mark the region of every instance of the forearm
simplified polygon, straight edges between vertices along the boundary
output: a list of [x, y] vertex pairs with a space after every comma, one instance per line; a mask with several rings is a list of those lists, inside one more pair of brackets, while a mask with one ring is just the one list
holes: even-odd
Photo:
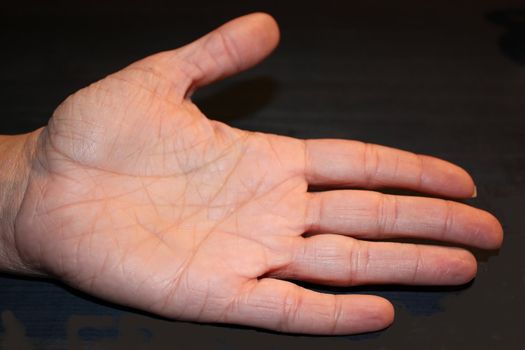
[[20, 257], [16, 246], [15, 237], [15, 220], [23, 199], [27, 185], [37, 137], [39, 131], [31, 133], [11, 136], [0, 135], [0, 271], [7, 272], [23, 273], [29, 270]]

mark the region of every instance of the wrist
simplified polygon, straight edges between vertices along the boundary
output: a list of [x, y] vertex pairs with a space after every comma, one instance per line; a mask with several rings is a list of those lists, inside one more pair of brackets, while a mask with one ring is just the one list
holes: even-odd
[[34, 157], [38, 136], [42, 129], [30, 133], [10, 136], [4, 135], [0, 136], [0, 238], [0, 271], [14, 273], [31, 273], [32, 269], [24, 263], [18, 252], [15, 241], [15, 221], [23, 200], [25, 194]]

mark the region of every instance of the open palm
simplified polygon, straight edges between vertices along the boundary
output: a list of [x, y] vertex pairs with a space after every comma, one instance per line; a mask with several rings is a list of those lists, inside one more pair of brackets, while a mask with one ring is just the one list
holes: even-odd
[[398, 237], [417, 237], [461, 243], [491, 249], [501, 244], [501, 228], [494, 216], [459, 203], [436, 199], [385, 195], [373, 191], [343, 190], [308, 192], [308, 185], [361, 187], [365, 188], [398, 187], [451, 197], [471, 197], [475, 190], [471, 178], [462, 169], [444, 161], [384, 147], [343, 140], [304, 140], [244, 131], [207, 119], [189, 99], [194, 89], [247, 68], [264, 58], [278, 43], [278, 28], [268, 15], [256, 14], [236, 19], [186, 47], [148, 57], [70, 96], [55, 112], [48, 126], [41, 132], [28, 186], [16, 223], [16, 238], [18, 249], [29, 264], [76, 287], [97, 296], [173, 318], [217, 322], [240, 323], [284, 331], [315, 333], [355, 333], [383, 328], [391, 322], [394, 310], [386, 300], [372, 296], [329, 295], [310, 291], [284, 280], [302, 280], [334, 285], [353, 285], [365, 283], [462, 284], [474, 277], [477, 265], [472, 255], [464, 249], [359, 240]]

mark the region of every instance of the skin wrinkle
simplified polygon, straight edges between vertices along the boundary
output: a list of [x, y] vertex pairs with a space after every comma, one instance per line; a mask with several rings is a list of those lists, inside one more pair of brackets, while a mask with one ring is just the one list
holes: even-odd
[[297, 287], [295, 286], [286, 290], [280, 306], [282, 309], [281, 313], [282, 317], [281, 322], [278, 328], [282, 331], [287, 332], [289, 331], [290, 327], [294, 320], [298, 319], [297, 315], [302, 304], [303, 303], [302, 294], [297, 292]]
[[423, 159], [420, 155], [416, 154], [415, 155], [415, 156], [418, 162], [417, 169], [417, 177], [416, 175], [417, 183], [413, 185], [418, 191], [423, 189], [424, 181], [424, 172]]
[[[144, 75], [148, 78], [154, 77], [155, 78], [150, 80], [155, 81], [154, 89], [141, 82], [141, 79], [131, 79], [136, 76], [133, 74], [127, 74], [121, 77], [120, 75], [114, 74], [108, 76], [107, 79], [112, 79], [130, 84], [137, 87], [141, 90], [145, 91], [152, 95], [159, 97], [161, 100], [174, 106], [180, 105], [183, 101], [182, 95], [179, 93], [172, 93], [172, 91], [180, 91], [177, 88], [178, 85], [173, 83], [173, 80], [168, 78], [153, 66], [131, 65], [125, 69], [126, 73], [130, 73], [137, 72], [144, 79]], [[167, 87], [165, 91], [161, 93], [157, 90], [164, 90], [160, 87]], [[183, 74], [182, 72], [177, 72]], [[174, 97], [178, 98], [173, 99]]]
[[243, 284], [238, 292], [238, 293], [233, 295], [230, 301], [218, 316], [216, 321], [221, 322], [229, 323], [228, 315], [235, 314], [234, 310], [240, 310], [239, 304], [243, 304], [248, 305], [248, 296], [253, 293], [253, 291], [257, 286], [259, 282], [258, 280], [254, 280], [252, 279]]
[[[117, 143], [121, 138], [121, 131], [125, 126], [125, 119], [123, 118], [119, 118], [121, 119], [117, 119], [118, 124], [116, 125], [115, 130], [116, 134], [114, 138], [109, 142], [111, 142], [109, 146], [108, 156], [116, 154], [115, 149], [116, 149], [118, 144]], [[95, 90], [94, 94], [98, 93], [100, 84], [96, 84], [92, 86]], [[124, 115], [128, 115], [127, 111], [129, 107], [128, 105], [126, 105], [119, 108], [124, 108]], [[83, 105], [81, 103], [80, 108], [81, 113], [83, 109]], [[82, 116], [85, 115], [85, 112], [79, 114]], [[108, 96], [110, 96], [111, 92], [107, 92]], [[131, 158], [128, 156], [123, 158], [127, 159]], [[136, 95], [138, 94], [138, 90], [135, 94]]]
[[340, 323], [343, 313], [342, 300], [333, 295], [333, 302], [330, 304], [334, 306], [333, 307], [332, 316], [333, 314], [332, 320], [332, 324], [330, 332], [330, 334], [335, 334], [336, 332], [337, 327]]
[[148, 227], [142, 223], [137, 214], [135, 212], [135, 219], [139, 226], [141, 228], [145, 231], [144, 232], [148, 233], [152, 236], [146, 238], [149, 239], [154, 236], [160, 244], [161, 243], [167, 248], [171, 251], [174, 249], [164, 240], [162, 236], [160, 236], [157, 232], [153, 231]]
[[313, 221], [313, 227], [315, 228], [314, 231], [319, 231], [322, 229], [323, 225], [323, 220], [325, 216], [324, 211], [325, 211], [324, 196], [318, 196], [314, 203], [318, 203], [316, 205], [317, 210], [315, 211], [316, 213], [316, 217]]
[[132, 194], [139, 192], [143, 189], [137, 187], [135, 190], [125, 193], [115, 195], [111, 196], [105, 196], [103, 199], [99, 198], [90, 199], [66, 204], [50, 209], [45, 212], [38, 214], [39, 216], [43, 216], [51, 214], [56, 211], [59, 211], [65, 209], [69, 209], [73, 208], [77, 206], [82, 206], [88, 204], [99, 203], [106, 200], [114, 200], [131, 195]]
[[[186, 262], [182, 267], [190, 265], [192, 261], [195, 257], [195, 255], [198, 250], [206, 240], [217, 228], [221, 224], [232, 215], [235, 213], [235, 209], [234, 211], [223, 218], [213, 225], [213, 227], [209, 230], [207, 232], [201, 240], [195, 244], [191, 255], [190, 256], [187, 263]], [[194, 238], [197, 235], [193, 235]]]
[[[158, 137], [162, 146], [162, 151], [161, 155], [162, 159], [162, 168], [165, 172], [168, 168], [167, 164], [167, 157], [169, 153], [167, 152], [166, 145], [166, 141], [168, 141], [164, 138], [161, 138], [161, 130], [159, 125], [158, 136]], [[152, 156], [158, 156], [158, 154], [153, 153]]]
[[[99, 221], [101, 216], [99, 211], [98, 215], [94, 214], [93, 221], [89, 222], [91, 223], [91, 229], [86, 232], [87, 231], [85, 231], [78, 235], [79, 238], [77, 242], [78, 242], [76, 246], [75, 245], [76, 253], [72, 256], [74, 256], [78, 257], [82, 255], [79, 253], [81, 249], [82, 242], [84, 239], [89, 238], [89, 242], [90, 250], [92, 250], [91, 245], [92, 239], [97, 235], [101, 233], [100, 231], [94, 229]], [[73, 266], [82, 266], [82, 264], [77, 260]], [[106, 203], [104, 203], [104, 206], [101, 211], [106, 213]], [[64, 236], [63, 233], [62, 236]], [[62, 231], [64, 230], [63, 228]]]
[[[256, 294], [257, 290], [252, 291], [252, 295], [255, 295], [255, 300], [247, 299], [247, 303], [246, 303], [249, 307], [253, 307], [257, 309], [258, 313], [261, 313], [260, 309], [267, 311], [271, 313], [275, 312], [276, 307], [281, 307], [281, 309], [283, 305], [281, 302], [278, 306], [275, 302], [276, 296], [280, 289], [276, 289], [272, 295], [272, 297], [265, 300], [261, 300], [259, 295]], [[259, 287], [264, 284], [266, 284], [264, 280], [260, 280], [257, 284], [258, 288]], [[260, 288], [266, 288], [265, 286]], [[282, 303], [283, 298], [281, 298]]]
[[[229, 37], [227, 38], [227, 34], [223, 32], [219, 29], [207, 35], [203, 40], [203, 42], [200, 47], [194, 54], [199, 54], [206, 55], [211, 62], [214, 62], [215, 67], [224, 67], [223, 70], [234, 68], [233, 70], [241, 70], [240, 61], [236, 63], [235, 59], [240, 56], [233, 53], [234, 50], [229, 42]], [[209, 68], [206, 69], [202, 67], [200, 63], [203, 59], [202, 58], [196, 59], [193, 54], [189, 56], [191, 64], [196, 68], [198, 73], [192, 77], [193, 83], [188, 90], [190, 96], [194, 89], [201, 84], [203, 79], [209, 79], [205, 73]], [[234, 67], [225, 67], [225, 62], [220, 62], [212, 51], [217, 51], [226, 55], [226, 60], [227, 64], [233, 64]], [[219, 43], [220, 48], [211, 51], [209, 47], [210, 43], [215, 44]], [[213, 79], [219, 78], [218, 76], [214, 76]]]
[[[257, 193], [263, 185], [265, 178], [264, 174], [259, 181], [257, 183], [254, 188], [248, 184], [242, 179], [240, 179], [241, 184], [244, 189], [245, 190], [250, 193], [251, 197], [249, 198], [252, 198], [257, 197], [258, 193]], [[213, 204], [208, 207], [210, 208], [220, 208], [228, 206], [228, 204], [219, 205], [215, 205]]]
[[377, 227], [377, 237], [381, 237], [386, 231], [386, 227], [388, 219], [388, 215], [386, 201], [388, 200], [386, 195], [377, 193], [379, 194], [377, 196], [378, 200], [376, 202], [376, 211], [375, 216], [377, 219], [376, 223]]
[[[182, 135], [185, 133], [194, 134], [195, 132], [190, 129], [195, 129], [200, 130], [205, 129], [206, 135], [210, 135], [211, 128], [210, 127], [211, 121], [207, 119], [197, 107], [190, 102], [183, 100], [180, 105], [176, 106], [172, 106], [171, 114], [174, 114], [178, 112], [182, 109], [184, 110], [184, 118], [177, 118], [181, 119], [177, 125], [178, 133]], [[189, 149], [184, 146], [178, 146], [178, 150], [183, 149]], [[173, 135], [168, 134], [163, 136], [165, 137], [172, 138]], [[180, 138], [185, 141], [189, 138], [184, 137]], [[168, 117], [164, 117], [172, 119], [171, 115]], [[210, 140], [210, 137], [206, 138]], [[184, 152], [178, 152], [181, 153], [186, 153]]]
[[[366, 276], [369, 274], [371, 262], [371, 258], [370, 247], [368, 242], [361, 242], [357, 244], [365, 247], [364, 251], [365, 250], [364, 258], [361, 258], [365, 261], [360, 264], [362, 268], [360, 272], [362, 275]], [[362, 247], [359, 251], [360, 255], [361, 253]], [[354, 243], [359, 241], [357, 241], [354, 241]]]
[[[80, 114], [80, 118], [68, 118], [67, 120], [61, 119], [61, 123], [66, 123], [72, 125], [80, 123], [87, 125], [89, 129], [92, 129], [99, 126], [99, 124], [91, 121], [89, 120], [84, 120]], [[52, 118], [59, 119], [60, 119], [60, 117], [56, 115]], [[69, 131], [73, 132], [78, 131], [74, 129]], [[50, 123], [52, 119], [50, 119]]]
[[[167, 244], [163, 241], [158, 239], [154, 241], [156, 243], [151, 250], [151, 254], [149, 254], [148, 258], [141, 261], [145, 264], [150, 262], [155, 257], [155, 253], [160, 247], [165, 246], [169, 248], [171, 251], [171, 247], [167, 246]], [[143, 278], [141, 282], [137, 284], [136, 290], [140, 290], [143, 285], [150, 284], [149, 282], [156, 276], [154, 275], [148, 275]], [[149, 242], [151, 238], [151, 237], [146, 237], [144, 241]]]
[[365, 186], [371, 186], [375, 185], [374, 179], [377, 178], [379, 163], [379, 158], [377, 150], [377, 146], [369, 143], [363, 143], [364, 149], [362, 159], [363, 166], [363, 170], [365, 174]]
[[108, 258], [110, 253], [108, 252], [107, 251], [104, 255], [104, 257], [101, 264], [100, 265], [98, 273], [93, 273], [92, 278], [90, 282], [90, 285], [88, 285], [88, 288], [92, 289], [94, 286], [98, 275], [101, 275], [105, 270]]
[[[167, 227], [163, 230], [159, 231], [159, 237], [164, 240], [165, 240], [164, 236], [172, 231], [172, 229], [182, 225], [185, 221], [187, 221], [202, 212], [205, 209], [201, 206], [199, 206], [197, 210], [183, 218], [181, 213], [179, 218], [171, 225]], [[195, 235], [192, 235], [193, 238], [195, 238]], [[194, 245], [196, 244], [195, 242]]]
[[142, 185], [144, 192], [145, 192], [149, 202], [154, 209], [157, 216], [161, 217], [158, 207], [151, 195], [148, 188], [152, 185], [145, 185], [143, 181], [145, 180], [142, 180]]
[[307, 233], [313, 229], [314, 221], [312, 213], [311, 215], [312, 209], [312, 202], [313, 204], [315, 200], [309, 191], [304, 194], [304, 204], [305, 202], [304, 208], [302, 224], [302, 231], [303, 231], [300, 236], [305, 237]]
[[182, 57], [181, 63], [184, 68], [184, 71], [188, 70], [192, 73], [187, 73], [190, 77], [190, 83], [187, 88], [184, 96], [184, 100], [191, 102], [191, 98], [194, 91], [196, 90], [197, 84], [201, 77], [205, 75], [203, 70], [200, 66], [200, 62], [198, 59], [196, 62], [192, 61], [192, 55], [187, 56], [179, 56]]
[[[167, 246], [166, 243], [161, 240], [156, 239], [156, 243], [151, 250], [151, 255], [150, 253], [149, 259], [145, 260], [148, 262], [155, 259], [155, 253], [160, 247]], [[166, 289], [170, 284], [173, 278], [169, 277], [165, 277], [160, 280], [157, 279], [157, 283], [156, 284], [158, 285], [157, 289], [159, 288]], [[159, 303], [160, 300], [153, 300], [151, 304], [153, 305]], [[144, 281], [144, 285], [147, 280], [148, 282], [148, 278], [147, 277]], [[152, 275], [150, 278], [157, 277]]]
[[[170, 289], [166, 297], [166, 300], [163, 305], [163, 308], [167, 308], [168, 305], [179, 288], [180, 282], [184, 276], [187, 276], [188, 271], [188, 267], [194, 260], [198, 250], [202, 245], [203, 243], [215, 229], [215, 226], [208, 230], [203, 238], [198, 242], [194, 242], [191, 251], [189, 252], [189, 256], [185, 257], [180, 265], [180, 267], [175, 273], [173, 277], [173, 283], [171, 283]], [[196, 238], [196, 233], [191, 236]]]
[[234, 65], [234, 71], [238, 71], [242, 70], [242, 59], [238, 49], [236, 46], [235, 41], [231, 39], [227, 32], [223, 30], [219, 30], [215, 32], [219, 35], [219, 42], [222, 43], [223, 49], [222, 51], [226, 54], [228, 62]]
[[413, 284], [417, 283], [419, 277], [423, 268], [422, 264], [422, 260], [421, 247], [418, 245], [413, 245], [415, 249], [416, 253], [416, 262], [412, 278], [412, 282]]
[[236, 142], [240, 142], [244, 141], [241, 139], [248, 137], [248, 135], [247, 135], [243, 137], [239, 137], [239, 140], [237, 140], [230, 145], [228, 147], [224, 148], [223, 152], [221, 153], [215, 158], [211, 160], [206, 162], [199, 166], [185, 171], [184, 174], [200, 171], [212, 164], [215, 163], [221, 159], [226, 157], [230, 154], [227, 153], [234, 147]]
[[302, 163], [304, 164], [303, 175], [308, 183], [309, 182], [311, 181], [307, 178], [311, 168], [310, 159], [308, 148], [309, 143], [308, 140], [300, 140], [303, 147], [303, 156], [304, 158]]
[[294, 244], [294, 249], [292, 249], [292, 254], [288, 262], [284, 264], [280, 268], [276, 268], [270, 269], [266, 272], [265, 276], [277, 278], [284, 278], [288, 277], [294, 279], [298, 277], [295, 265], [300, 263], [304, 263], [307, 251], [306, 238], [298, 237], [300, 244]]
[[480, 237], [482, 237], [483, 238], [480, 226], [478, 225], [476, 225], [474, 230], [470, 232], [471, 241], [480, 241]]
[[[81, 234], [76, 242], [75, 246], [73, 251], [75, 252], [72, 256], [76, 257], [74, 262], [70, 265], [73, 266], [80, 266], [79, 261], [78, 261], [81, 256], [79, 253], [81, 249], [82, 241], [87, 238], [85, 234]], [[64, 270], [60, 274], [60, 270], [58, 273], [59, 276], [62, 275], [66, 276], [67, 279], [68, 272], [63, 265], [60, 267]]]
[[167, 148], [167, 143], [171, 144], [173, 140], [171, 139], [165, 138], [162, 143], [163, 147], [162, 148], [162, 152], [158, 153], [150, 153], [151, 156], [162, 156], [165, 158], [163, 161], [164, 164], [163, 169], [167, 169], [166, 163], [166, 159], [175, 155], [179, 153], [182, 153], [191, 151], [209, 142], [209, 139], [204, 139], [194, 143], [189, 146], [185, 148], [180, 148], [176, 151], [168, 151]]
[[201, 53], [207, 56], [208, 59], [213, 59], [207, 50], [203, 50], [202, 44], [193, 54], [183, 58], [190, 64], [184, 67], [191, 67], [191, 72], [190, 74], [192, 83], [187, 91], [192, 91], [206, 75], [206, 69], [202, 68], [203, 59], [198, 58], [196, 59], [194, 55], [198, 53]]
[[[290, 195], [290, 193], [291, 193], [297, 189], [297, 187], [303, 187], [303, 185], [302, 183], [298, 183], [295, 187], [293, 187], [288, 190], [284, 192], [277, 198], [276, 203], [278, 203], [285, 200], [283, 199]], [[294, 178], [292, 177], [293, 178], [288, 178], [284, 180], [276, 185], [273, 186], [273, 188], [275, 188], [279, 187], [284, 184], [291, 181]], [[287, 218], [281, 215], [279, 215], [283, 218]], [[269, 192], [268, 190], [267, 193]]]
[[345, 280], [349, 286], [353, 286], [353, 285], [357, 284], [356, 277], [359, 272], [360, 265], [361, 253], [363, 247], [367, 243], [363, 242], [352, 241], [348, 244], [351, 249], [348, 249], [349, 255], [348, 259], [349, 263], [349, 271], [348, 275]]
[[393, 178], [398, 178], [399, 176], [399, 166], [400, 160], [398, 155], [395, 155], [394, 158], [394, 164], [395, 164], [393, 168]]
[[[180, 279], [180, 277], [176, 277], [186, 273], [184, 272], [191, 263], [195, 257], [196, 253], [200, 247], [209, 236], [215, 231], [217, 227], [227, 219], [238, 212], [240, 208], [244, 206], [245, 204], [250, 202], [249, 198], [246, 202], [242, 203], [234, 210], [230, 213], [224, 218], [220, 220], [209, 230], [208, 230], [206, 235], [197, 243], [192, 250], [192, 254], [187, 258], [186, 258], [181, 266], [180, 271], [175, 274], [173, 286], [171, 288], [173, 290], [169, 292], [168, 297], [171, 299], [175, 293], [178, 288], [179, 283], [175, 282]], [[268, 193], [272, 191], [271, 189], [265, 193], [261, 195], [261, 197]], [[169, 300], [162, 306], [166, 307]]]
[[[212, 51], [217, 51], [226, 55], [227, 59], [225, 61], [238, 67], [237, 70], [239, 70], [239, 62], [234, 61], [239, 55], [234, 55], [232, 49], [228, 43], [228, 39], [226, 38], [226, 34], [219, 30], [217, 30], [209, 35], [203, 46], [203, 49], [210, 59], [210, 60], [214, 62], [215, 66], [219, 67], [224, 65], [224, 63], [219, 61], [219, 60]], [[217, 43], [222, 47], [216, 50], [210, 50], [209, 46]], [[227, 70], [230, 67], [226, 67]]]
[[205, 310], [208, 303], [210, 286], [209, 285], [209, 281], [206, 281], [206, 288], [204, 288], [204, 295], [201, 297], [202, 303], [197, 311], [196, 316], [197, 319], [203, 319], [203, 315]]
[[443, 202], [445, 209], [445, 218], [442, 230], [442, 235], [441, 240], [446, 242], [446, 238], [451, 234], [451, 227], [453, 227], [454, 219], [452, 210], [451, 206], [453, 205], [452, 202], [445, 200]]
[[226, 185], [230, 180], [232, 176], [246, 154], [246, 147], [241, 147], [241, 152], [237, 157], [236, 161], [235, 162], [232, 166], [230, 170], [226, 175], [224, 179], [221, 182], [216, 192], [208, 201], [209, 203], [213, 203], [216, 199], [223, 191], [224, 190]]
[[[125, 247], [123, 251], [121, 251], [120, 256], [116, 263], [116, 266], [120, 269], [120, 273], [125, 279], [126, 277], [125, 264], [122, 262], [126, 262], [126, 258], [133, 249], [133, 245], [127, 245], [129, 246]], [[138, 242], [141, 242], [147, 240], [144, 237], [143, 239]], [[142, 244], [138, 243], [137, 244], [136, 246], [140, 246]]]
[[[84, 125], [88, 127], [99, 126], [91, 124], [86, 116], [85, 106], [77, 107], [78, 113], [74, 114], [78, 114], [78, 118], [71, 120], [64, 119], [60, 120], [59, 116], [55, 113], [53, 115], [51, 127], [51, 132], [67, 141], [71, 146], [76, 143], [72, 141], [77, 141], [77, 144], [83, 144], [85, 149], [88, 145], [92, 145], [96, 144], [96, 136], [93, 131], [88, 134], [81, 131], [83, 128], [79, 127]], [[54, 127], [56, 126], [55, 119], [59, 119], [58, 121], [59, 125], [62, 125], [62, 128]], [[96, 128], [88, 128], [91, 130], [96, 130]], [[65, 128], [66, 134], [63, 133]]]
[[396, 196], [390, 196], [389, 194], [388, 198], [390, 210], [389, 211], [389, 219], [387, 222], [387, 226], [388, 226], [384, 234], [385, 236], [389, 235], [388, 232], [398, 232], [397, 227], [398, 218], [399, 212], [399, 207], [398, 209], [399, 204]]
[[[264, 245], [264, 243], [257, 240], [248, 235], [246, 236], [232, 232], [222, 231], [219, 233], [226, 235], [233, 235], [238, 240], [244, 240], [253, 242], [262, 247], [261, 251], [262, 251], [265, 258], [263, 262], [260, 264], [264, 266], [265, 267], [261, 270], [268, 271], [270, 265], [268, 261], [267, 254], [267, 250], [270, 250], [270, 247]], [[240, 276], [243, 278], [247, 280], [253, 278], [253, 276]], [[231, 266], [233, 271], [234, 269], [235, 271], [235, 266]]]
[[[162, 178], [177, 177], [185, 174], [186, 173], [177, 174], [155, 175], [142, 175], [144, 174], [138, 175], [130, 174], [118, 172], [112, 170], [99, 168], [95, 166], [87, 164], [81, 164], [85, 167], [92, 168], [90, 169], [96, 170], [110, 174], [116, 175], [117, 176], [121, 176], [133, 178], [147, 177], [154, 178]], [[69, 156], [58, 149], [56, 147], [53, 143], [53, 138], [49, 138], [49, 143], [53, 150], [55, 152], [68, 160], [73, 164], [78, 162], [78, 161], [69, 157]], [[194, 170], [190, 171], [191, 172]]]
[[[190, 124], [183, 126], [178, 126], [183, 129], [184, 129], [189, 127], [198, 121], [194, 118], [189, 118], [190, 122]], [[112, 146], [110, 147], [110, 153], [110, 154], [114, 154], [116, 152], [112, 151], [111, 151], [115, 146], [116, 148], [116, 143], [119, 139], [119, 137], [115, 137]], [[131, 153], [124, 157], [124, 159], [133, 157], [133, 158], [137, 159], [141, 158], [136, 154], [138, 153]], [[185, 104], [181, 104], [174, 107], [178, 108], [177, 109], [185, 106]], [[140, 148], [139, 152], [144, 152], [144, 150]], [[123, 79], [121, 80], [124, 82], [128, 82], [127, 80]], [[169, 103], [169, 101], [165, 100], [162, 102]], [[103, 89], [97, 85], [97, 89]], [[118, 78], [111, 76], [114, 79], [118, 79]], [[110, 108], [114, 105], [109, 105]], [[124, 119], [122, 119], [121, 122], [124, 122]], [[113, 93], [110, 91], [108, 91], [108, 93]], [[100, 169], [103, 170], [108, 170], [106, 169]], [[126, 175], [130, 175], [128, 174], [123, 174]], [[162, 119], [164, 118], [160, 118], [158, 119]], [[62, 154], [66, 156], [68, 155]], [[142, 130], [141, 127], [140, 130]], [[121, 128], [116, 128], [119, 129]]]
[[[84, 137], [79, 137], [72, 132], [69, 132], [69, 135], [62, 135], [60, 130], [53, 130], [52, 131], [56, 136], [57, 137], [61, 137], [64, 139], [72, 141], [84, 142], [93, 144], [95, 141], [94, 139], [90, 139], [85, 135], [82, 136]], [[73, 124], [75, 123], [70, 123]]]
[[[215, 196], [213, 196], [211, 200], [208, 201], [211, 203], [213, 203], [220, 193], [224, 188], [224, 187], [229, 180], [231, 176], [240, 163], [242, 159], [246, 153], [247, 148], [245, 146], [242, 153], [237, 157], [239, 157], [235, 164], [234, 164], [232, 169], [227, 175]], [[273, 186], [273, 188], [279, 186], [289, 180], [290, 179], [286, 179], [279, 183], [278, 184]], [[268, 192], [262, 194], [260, 197], [250, 198], [247, 200], [256, 200], [268, 193], [270, 191], [266, 191]], [[259, 184], [262, 184], [263, 179], [259, 180]], [[256, 187], [255, 192], [258, 192], [258, 187]], [[283, 196], [287, 194], [285, 192], [285, 194]], [[244, 141], [247, 142], [247, 140]]]
[[391, 224], [389, 228], [390, 232], [398, 232], [397, 226], [399, 219], [399, 202], [397, 197], [395, 196], [390, 196], [392, 204], [393, 215], [392, 213], [393, 220], [391, 220]]
[[279, 154], [275, 148], [273, 144], [272, 140], [270, 137], [266, 137], [263, 135], [262, 135], [264, 140], [267, 142], [270, 147], [271, 150], [275, 156], [275, 157], [278, 161], [282, 169], [286, 169], [286, 168], [280, 158]]
[[380, 199], [381, 205], [383, 209], [381, 215], [383, 215], [382, 226], [379, 227], [379, 231], [380, 235], [377, 237], [387, 237], [392, 235], [388, 232], [395, 232], [395, 228], [397, 220], [397, 200], [395, 196], [387, 195], [380, 193], [378, 195]]
[[[20, 248], [20, 243], [17, 235], [13, 233], [12, 239], [12, 245], [15, 251], [16, 255], [20, 257], [20, 262], [25, 268], [30, 265], [22, 252]], [[21, 206], [24, 201], [29, 187], [29, 178], [25, 184], [24, 183], [23, 195], [20, 202]], [[18, 223], [17, 219], [18, 215], [17, 213], [14, 222], [13, 220], [12, 232], [18, 232]], [[28, 147], [33, 144], [29, 140], [29, 136], [27, 136], [24, 141], [24, 148], [32, 149]], [[10, 266], [14, 262], [10, 261], [13, 259], [6, 252], [2, 251], [2, 255], [4, 255], [9, 261]], [[36, 156], [34, 151], [29, 152], [31, 153], [28, 159], [39, 159]], [[0, 232], [0, 237], [3, 241], [5, 238]], [[41, 256], [40, 250], [36, 255]], [[39, 192], [41, 193], [43, 189], [39, 188]], [[7, 218], [2, 219], [7, 221]]]

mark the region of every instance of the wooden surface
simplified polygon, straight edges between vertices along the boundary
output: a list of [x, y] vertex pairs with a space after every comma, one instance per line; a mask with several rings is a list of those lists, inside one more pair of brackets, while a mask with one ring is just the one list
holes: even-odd
[[5, 311], [0, 333], [36, 349], [96, 348], [105, 349], [247, 349], [315, 348], [342, 349], [525, 349], [525, 4], [521, 1], [371, 1], [365, 2], [321, 1], [313, 5], [280, 1], [167, 2], [162, 1], [110, 1], [98, 6], [94, 2], [60, 3], [19, 1], [0, 5], [0, 133], [20, 133], [45, 125], [54, 108], [70, 93], [146, 55], [185, 44], [227, 20], [252, 11], [263, 10], [274, 15], [282, 27], [282, 44], [270, 59], [253, 70], [203, 90], [194, 98], [208, 115], [238, 127], [305, 138], [333, 137], [357, 139], [435, 155], [457, 163], [471, 172], [478, 186], [478, 198], [467, 202], [492, 212], [502, 220], [506, 236], [502, 249], [497, 252], [475, 251], [480, 260], [478, 277], [470, 285], [454, 288], [363, 287], [350, 289], [313, 288], [340, 293], [376, 293], [386, 297], [396, 305], [396, 322], [388, 329], [379, 333], [342, 337], [314, 337], [286, 335], [248, 328], [168, 321], [99, 301], [54, 282], [0, 276], [0, 311]]

